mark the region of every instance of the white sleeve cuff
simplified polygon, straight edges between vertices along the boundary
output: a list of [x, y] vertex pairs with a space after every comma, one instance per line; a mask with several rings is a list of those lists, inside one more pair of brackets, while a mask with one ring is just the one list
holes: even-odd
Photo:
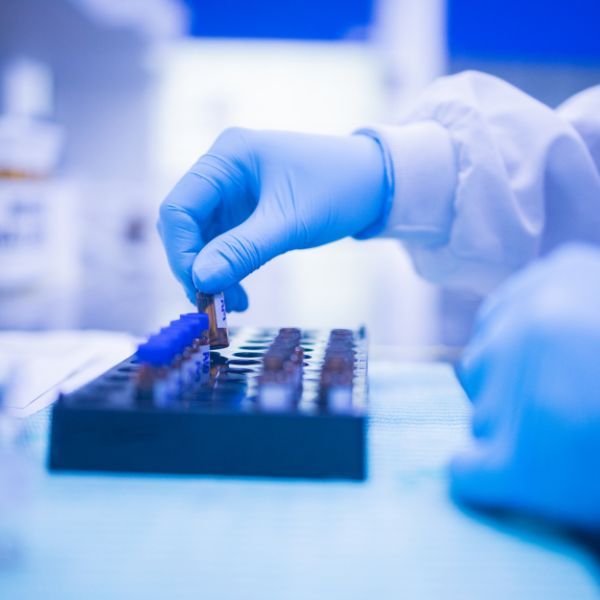
[[453, 201], [457, 184], [457, 161], [453, 144], [449, 132], [436, 121], [423, 121], [401, 126], [382, 126], [363, 128], [354, 133], [371, 136], [380, 144], [386, 156], [385, 162], [391, 171], [388, 175], [391, 181], [392, 202], [385, 222], [381, 228], [380, 237], [390, 237], [425, 243], [440, 243], [446, 240], [450, 230], [453, 217]]

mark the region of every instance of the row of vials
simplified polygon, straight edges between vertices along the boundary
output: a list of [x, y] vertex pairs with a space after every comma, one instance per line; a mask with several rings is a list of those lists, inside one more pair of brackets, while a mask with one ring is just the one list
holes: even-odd
[[137, 352], [137, 359], [141, 364], [137, 377], [137, 395], [139, 400], [148, 400], [159, 406], [168, 404], [196, 384], [209, 381], [210, 375], [210, 363], [209, 322], [208, 315], [201, 313], [189, 313], [181, 316], [139, 345]]
[[[261, 408], [272, 411], [286, 411], [292, 409], [302, 395], [304, 356], [301, 330], [294, 328], [282, 328], [265, 353], [262, 362], [262, 371], [258, 379], [258, 398]], [[336, 412], [351, 409], [352, 403], [355, 357], [354, 334], [350, 329], [335, 329], [331, 332], [324, 354], [324, 358], [319, 377], [319, 387], [317, 401], [320, 407]]]
[[198, 293], [197, 300], [199, 312], [184, 314], [139, 345], [137, 352], [137, 359], [141, 364], [137, 377], [137, 396], [139, 400], [148, 400], [159, 406], [168, 404], [196, 385], [207, 383], [210, 379], [210, 350], [223, 348], [229, 345], [224, 298], [222, 294], [211, 295]]

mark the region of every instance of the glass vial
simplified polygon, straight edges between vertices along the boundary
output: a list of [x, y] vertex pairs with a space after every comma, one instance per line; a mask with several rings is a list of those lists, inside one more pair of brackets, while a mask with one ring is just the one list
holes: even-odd
[[196, 300], [197, 307], [199, 312], [207, 314], [209, 321], [209, 339], [211, 348], [216, 349], [228, 348], [229, 344], [227, 325], [226, 308], [223, 293], [214, 294], [207, 294], [197, 291]]

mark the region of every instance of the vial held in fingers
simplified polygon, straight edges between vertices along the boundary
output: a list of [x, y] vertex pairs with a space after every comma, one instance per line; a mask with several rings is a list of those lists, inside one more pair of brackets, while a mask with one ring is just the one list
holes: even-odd
[[209, 339], [211, 348], [216, 349], [221, 349], [229, 346], [226, 310], [225, 302], [223, 293], [213, 294], [207, 294], [197, 291], [196, 300], [197, 307], [199, 312], [207, 314], [209, 321]]

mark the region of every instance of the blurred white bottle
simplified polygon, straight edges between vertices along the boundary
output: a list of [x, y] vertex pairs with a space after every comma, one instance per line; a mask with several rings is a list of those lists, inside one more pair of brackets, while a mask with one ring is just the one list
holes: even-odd
[[60, 127], [48, 119], [52, 111], [53, 97], [52, 74], [45, 64], [19, 56], [7, 63], [3, 73], [3, 111], [0, 117], [0, 328], [35, 328], [47, 325], [47, 288], [52, 285], [58, 261], [55, 255], [55, 237], [61, 233], [53, 225], [57, 190], [54, 175], [63, 144], [63, 133]]

